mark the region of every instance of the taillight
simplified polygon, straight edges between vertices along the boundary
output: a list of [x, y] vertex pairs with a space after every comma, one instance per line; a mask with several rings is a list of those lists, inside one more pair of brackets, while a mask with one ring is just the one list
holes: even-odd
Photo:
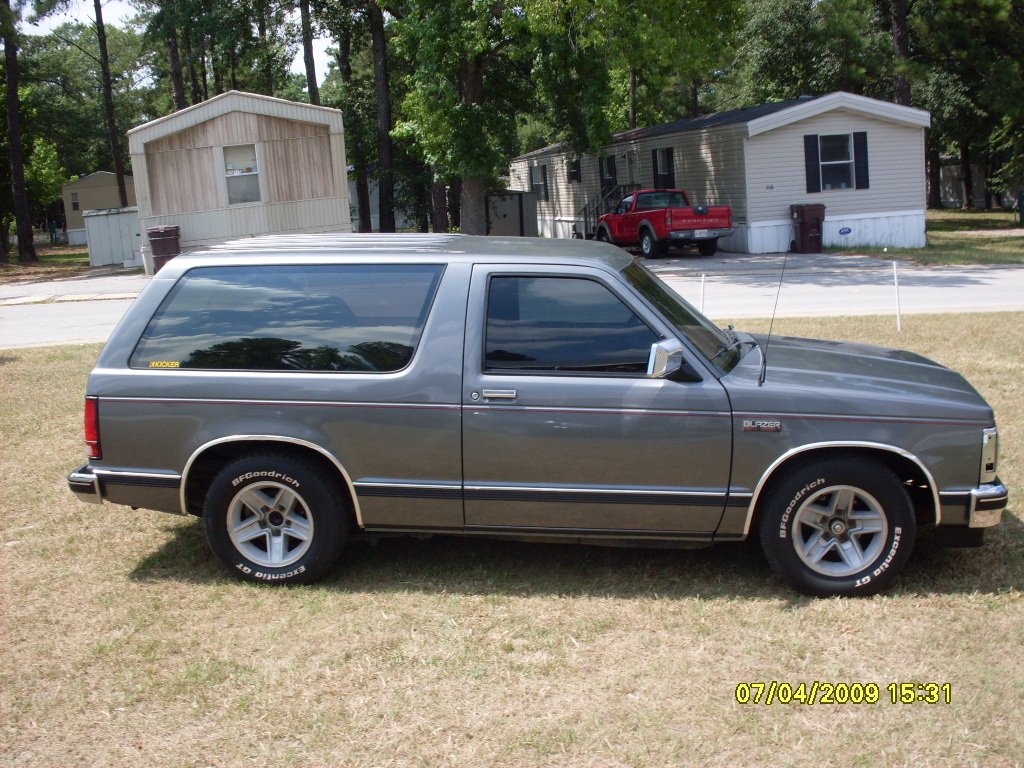
[[100, 442], [98, 407], [98, 399], [94, 397], [86, 397], [85, 402], [84, 420], [85, 438], [88, 453], [87, 454], [89, 459], [102, 459], [102, 454]]

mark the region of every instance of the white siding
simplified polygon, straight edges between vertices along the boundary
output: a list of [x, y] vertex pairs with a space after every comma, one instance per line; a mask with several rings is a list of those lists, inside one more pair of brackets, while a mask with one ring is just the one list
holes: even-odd
[[[791, 204], [819, 203], [826, 205], [826, 220], [864, 214], [885, 214], [892, 211], [925, 211], [925, 175], [924, 130], [919, 127], [902, 125], [838, 110], [782, 127], [747, 139], [747, 182], [750, 193], [749, 223], [771, 222], [778, 226], [789, 220]], [[850, 133], [864, 130], [867, 134], [870, 188], [825, 191], [807, 194], [803, 136], [809, 134], [831, 134]]]

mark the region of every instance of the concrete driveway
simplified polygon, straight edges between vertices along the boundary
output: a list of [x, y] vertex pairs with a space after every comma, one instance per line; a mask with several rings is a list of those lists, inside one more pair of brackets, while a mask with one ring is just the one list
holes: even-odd
[[[778, 295], [778, 317], [883, 314], [896, 315], [896, 299], [892, 263], [866, 257], [831, 254], [813, 255], [759, 255], [720, 253], [711, 258], [692, 255], [647, 261], [647, 265], [689, 301], [713, 318], [730, 319], [771, 316]], [[151, 279], [143, 274], [94, 276], [42, 282], [0, 284], [0, 348], [105, 341], [134, 298]], [[902, 313], [925, 313], [1024, 310], [1024, 267], [916, 267], [900, 262], [897, 267]]]

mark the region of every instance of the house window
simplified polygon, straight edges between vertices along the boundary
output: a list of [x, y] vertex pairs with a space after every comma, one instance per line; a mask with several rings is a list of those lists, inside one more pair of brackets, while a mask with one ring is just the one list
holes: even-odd
[[79, 211], [80, 209], [79, 196], [77, 192], [72, 192], [70, 196], [72, 209], [74, 211]]
[[255, 144], [224, 147], [224, 154], [225, 172], [229, 205], [260, 202], [259, 171]]
[[567, 160], [568, 181], [571, 183], [574, 182], [581, 183], [581, 162], [579, 158]]
[[604, 156], [600, 161], [601, 185], [603, 191], [614, 187], [618, 185], [617, 176], [616, 163], [614, 155]]
[[673, 158], [673, 149], [670, 147], [666, 148], [652, 150], [654, 177], [654, 187], [663, 189], [675, 187], [674, 167]]
[[804, 135], [807, 193], [849, 189], [869, 189], [867, 138], [866, 132], [855, 132], [851, 134], [813, 135]]
[[547, 172], [547, 165], [531, 166], [531, 188], [537, 195], [539, 201], [549, 201], [549, 192]]

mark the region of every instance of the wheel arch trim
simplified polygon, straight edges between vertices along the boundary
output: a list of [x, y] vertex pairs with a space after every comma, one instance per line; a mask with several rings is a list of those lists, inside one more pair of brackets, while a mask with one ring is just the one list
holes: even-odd
[[364, 528], [358, 499], [354, 484], [348, 472], [336, 457], [321, 446], [306, 440], [276, 435], [251, 435], [233, 435], [221, 437], [207, 442], [197, 448], [188, 459], [181, 474], [180, 497], [182, 515], [188, 515], [187, 496], [189, 474], [193, 465], [206, 451], [215, 446], [239, 442], [273, 442], [290, 444], [313, 450], [328, 460], [336, 468], [346, 485], [352, 502], [358, 528]]
[[781, 455], [766, 469], [756, 485], [749, 505], [743, 532], [744, 537], [748, 536], [757, 506], [764, 488], [779, 467], [792, 458], [800, 454], [814, 451], [839, 448], [849, 448], [875, 450], [896, 454], [912, 462], [920, 469], [927, 481], [931, 491], [935, 513], [935, 522], [937, 526], [941, 521], [941, 509], [940, 494], [932, 474], [918, 457], [905, 449], [886, 444], [860, 441], [828, 441], [808, 444], [792, 448]]

